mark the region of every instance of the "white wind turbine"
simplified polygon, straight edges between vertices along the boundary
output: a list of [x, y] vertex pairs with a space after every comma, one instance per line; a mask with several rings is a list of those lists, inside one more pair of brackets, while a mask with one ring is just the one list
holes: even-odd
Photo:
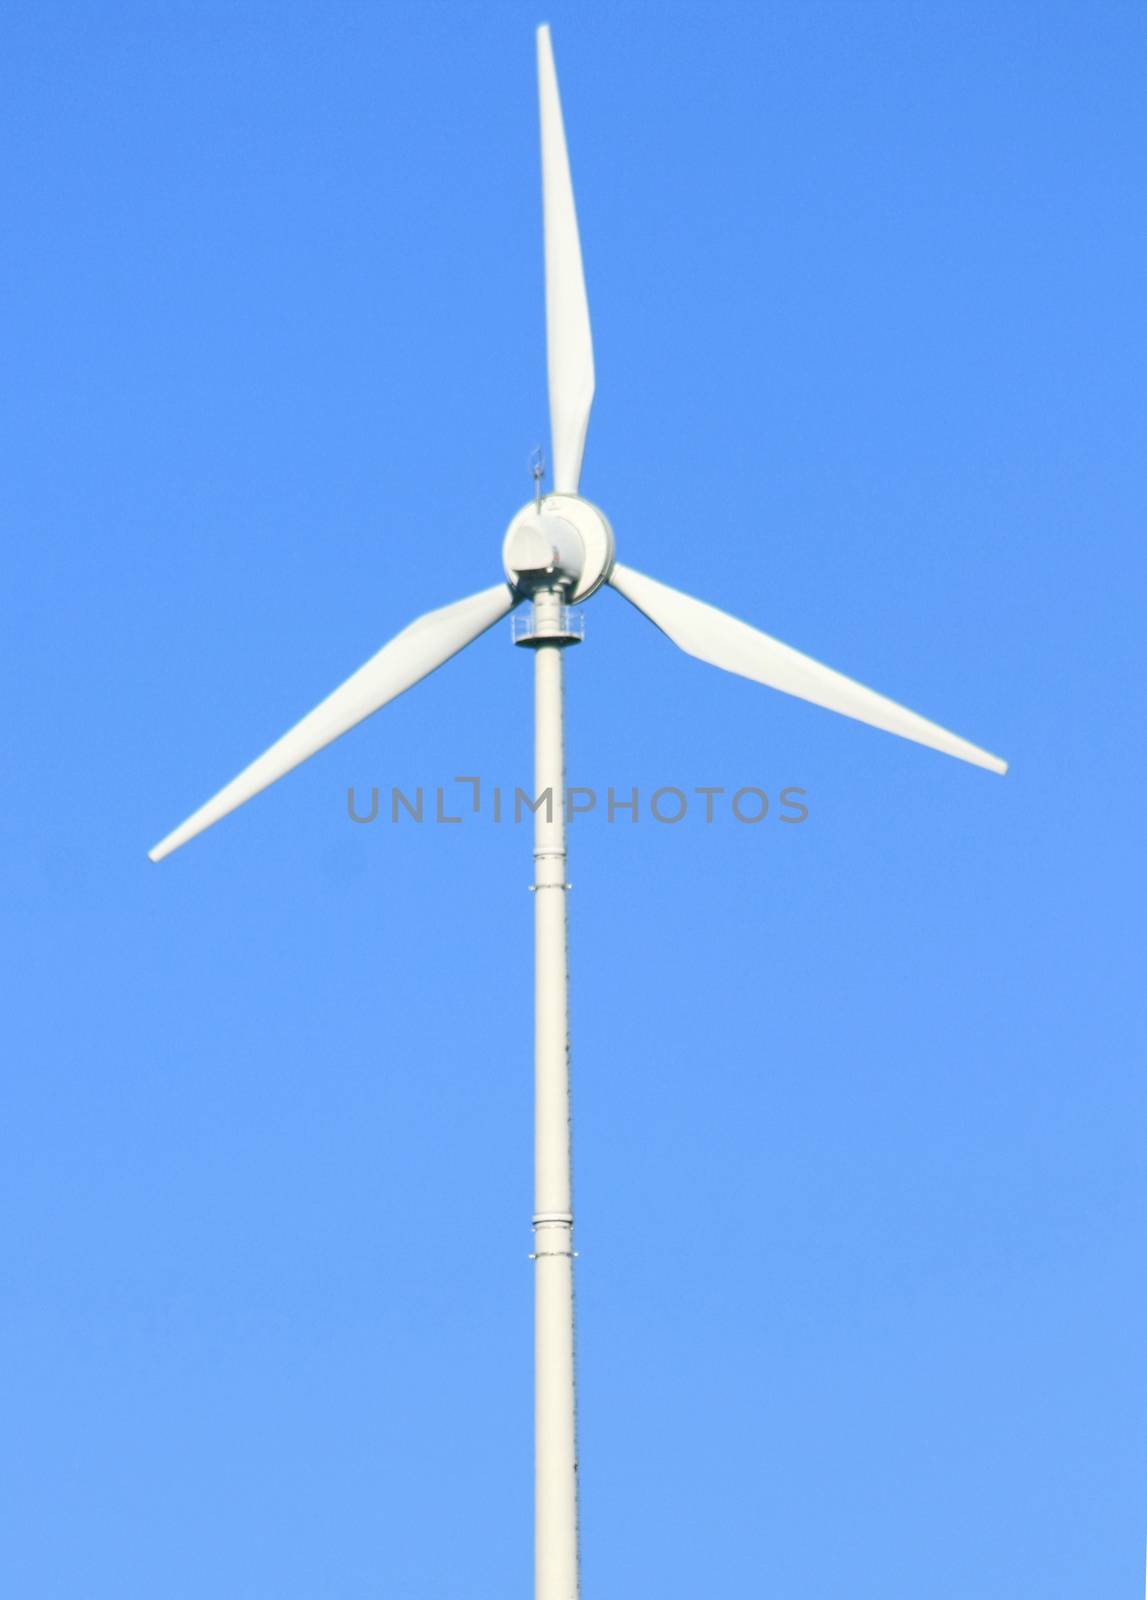
[[549, 28], [537, 32], [543, 190], [548, 372], [554, 493], [531, 500], [511, 521], [502, 550], [506, 581], [416, 619], [263, 754], [148, 852], [158, 862], [428, 675], [517, 606], [528, 601], [532, 610], [515, 639], [535, 652], [535, 801], [547, 792], [559, 801], [535, 813], [535, 1264], [535, 1544], [536, 1600], [577, 1600], [578, 1560], [570, 1134], [562, 650], [581, 636], [567, 608], [608, 583], [682, 649], [700, 660], [1002, 775], [1006, 762], [747, 624], [615, 561], [613, 530], [600, 510], [577, 494], [595, 381], [593, 351], [575, 207]]

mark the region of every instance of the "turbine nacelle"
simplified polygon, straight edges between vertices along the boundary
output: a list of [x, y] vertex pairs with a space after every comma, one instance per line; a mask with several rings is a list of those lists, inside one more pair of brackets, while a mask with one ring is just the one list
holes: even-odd
[[504, 546], [504, 565], [519, 593], [529, 595], [541, 589], [573, 587], [580, 577], [585, 557], [583, 544], [576, 528], [564, 518], [537, 512], [536, 507], [515, 520], [507, 534]]
[[503, 564], [509, 583], [517, 596], [527, 598], [542, 590], [561, 589], [571, 603], [584, 600], [606, 581], [613, 566], [615, 549], [613, 531], [600, 509], [575, 495], [551, 494], [524, 506], [511, 521], [503, 542]]

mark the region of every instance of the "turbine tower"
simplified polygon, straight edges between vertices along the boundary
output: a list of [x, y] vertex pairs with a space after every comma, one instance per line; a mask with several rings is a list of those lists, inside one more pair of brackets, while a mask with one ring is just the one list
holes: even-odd
[[424, 678], [521, 604], [530, 610], [515, 619], [514, 639], [534, 652], [535, 696], [535, 1197], [533, 1218], [535, 1278], [535, 1600], [576, 1600], [579, 1593], [568, 1014], [563, 684], [563, 649], [581, 637], [570, 608], [607, 583], [687, 653], [718, 667], [1000, 774], [1006, 762], [732, 616], [616, 562], [613, 530], [602, 512], [577, 492], [596, 377], [588, 307], [565, 135], [549, 28], [537, 32], [543, 198], [547, 353], [554, 492], [536, 496], [513, 517], [503, 542], [505, 581], [425, 615], [410, 624], [287, 733], [149, 852], [152, 861], [161, 860]]

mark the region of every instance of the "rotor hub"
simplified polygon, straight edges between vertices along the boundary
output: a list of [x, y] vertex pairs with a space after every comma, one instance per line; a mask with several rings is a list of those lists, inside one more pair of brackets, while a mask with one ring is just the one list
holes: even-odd
[[614, 540], [611, 527], [601, 511], [591, 503], [574, 495], [552, 494], [527, 504], [513, 517], [503, 543], [503, 561], [508, 580], [517, 594], [528, 597], [539, 591], [559, 589], [569, 603], [580, 602], [590, 595], [607, 579], [614, 560]]

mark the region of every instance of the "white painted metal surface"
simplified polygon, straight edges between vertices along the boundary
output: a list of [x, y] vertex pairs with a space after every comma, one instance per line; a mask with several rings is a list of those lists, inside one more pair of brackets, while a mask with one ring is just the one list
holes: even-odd
[[535, 1278], [535, 1600], [577, 1600], [579, 1587], [573, 1277], [573, 1227], [569, 1066], [562, 644], [544, 636], [561, 631], [561, 592], [549, 591], [534, 596], [537, 642], [535, 652], [535, 803], [549, 795], [536, 812], [534, 849], [535, 981], [535, 1202], [533, 1215]]
[[436, 669], [510, 611], [516, 599], [505, 584], [501, 584], [420, 617], [408, 626], [255, 761], [148, 852], [152, 861], [159, 861], [280, 778]]
[[[528, 594], [538, 587], [549, 587], [557, 576], [569, 582], [569, 602], [577, 604], [595, 592], [607, 579], [615, 558], [615, 538], [609, 522], [600, 508], [581, 497], [553, 493], [536, 502], [527, 503], [512, 519], [503, 544], [503, 562], [508, 581], [520, 594]], [[535, 541], [550, 548], [555, 556], [550, 575], [538, 580], [538, 567], [528, 567]], [[546, 537], [546, 528], [567, 529], [574, 539]]]
[[594, 358], [579, 235], [560, 99], [549, 29], [546, 25], [537, 32], [537, 48], [543, 194], [548, 375], [555, 491], [576, 496], [595, 383]]
[[942, 727], [722, 611], [615, 562], [609, 583], [682, 649], [702, 661], [1002, 775], [1008, 763]]

